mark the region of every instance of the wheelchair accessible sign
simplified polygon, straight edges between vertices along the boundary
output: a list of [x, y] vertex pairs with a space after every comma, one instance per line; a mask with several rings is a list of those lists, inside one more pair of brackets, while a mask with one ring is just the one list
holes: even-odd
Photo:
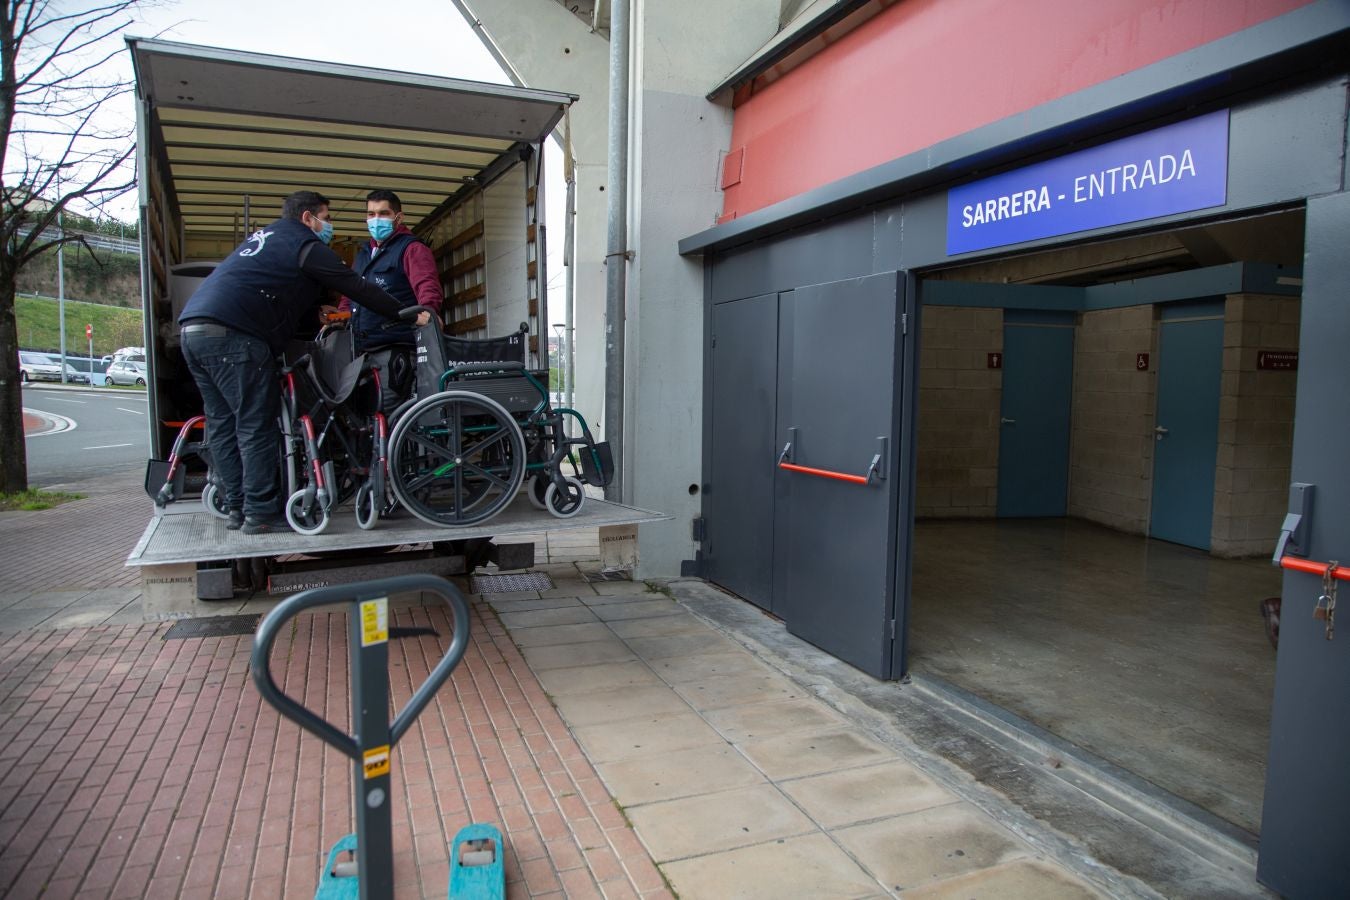
[[1223, 205], [1226, 201], [1229, 112], [1224, 110], [951, 189], [948, 193], [947, 254], [952, 255]]

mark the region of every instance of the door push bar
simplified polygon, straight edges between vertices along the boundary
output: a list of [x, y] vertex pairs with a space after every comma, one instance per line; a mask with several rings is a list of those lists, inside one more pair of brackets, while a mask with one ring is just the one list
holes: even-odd
[[1305, 559], [1314, 485], [1295, 482], [1290, 485], [1289, 505], [1272, 561], [1276, 565], [1282, 568], [1342, 580], [1350, 580], [1350, 566]]
[[1322, 576], [1329, 576], [1337, 580], [1350, 581], [1350, 566], [1316, 561], [1286, 555], [1280, 558], [1279, 562], [1280, 568]]
[[[787, 441], [778, 458], [777, 465], [780, 469], [826, 478], [864, 485], [870, 484], [873, 478], [884, 480], [886, 476], [883, 467], [886, 451], [887, 437], [878, 437], [880, 452], [874, 455], [864, 475], [858, 475], [800, 465], [790, 462], [793, 441]], [[790, 428], [789, 431], [795, 439], [796, 428]]]
[[[393, 897], [392, 817], [389, 803], [391, 751], [464, 656], [468, 645], [470, 625], [468, 606], [461, 592], [445, 579], [433, 575], [416, 574], [309, 590], [282, 601], [262, 621], [255, 636], [251, 659], [252, 678], [261, 696], [280, 713], [353, 760], [356, 835], [345, 837], [334, 847], [320, 879], [319, 896], [357, 896], [345, 885], [331, 883], [351, 874], [349, 864], [335, 864], [339, 851], [355, 849], [357, 882], [361, 899]], [[270, 672], [270, 651], [285, 622], [307, 609], [336, 602], [348, 604], [353, 735], [348, 735], [283, 692]], [[445, 655], [391, 723], [389, 716], [388, 642], [391, 634], [387, 599], [393, 594], [418, 591], [439, 596], [450, 608], [454, 634]]]

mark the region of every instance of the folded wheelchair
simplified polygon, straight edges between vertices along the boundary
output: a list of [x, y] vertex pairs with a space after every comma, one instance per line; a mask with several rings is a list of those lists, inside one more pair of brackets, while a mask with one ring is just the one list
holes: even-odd
[[350, 331], [340, 326], [326, 326], [313, 343], [293, 343], [287, 351], [282, 372], [281, 416], [283, 481], [287, 491], [284, 512], [290, 526], [299, 533], [313, 535], [326, 530], [336, 507], [354, 498], [355, 518], [360, 529], [372, 529], [387, 508], [385, 475], [388, 440], [387, 420], [380, 406], [381, 374], [366, 356], [353, 354]]
[[[548, 373], [527, 369], [528, 326], [502, 338], [467, 340], [442, 335], [436, 322], [418, 328], [415, 366], [417, 395], [394, 413], [389, 440], [389, 482], [396, 499], [418, 519], [437, 526], [465, 526], [487, 521], [512, 502], [528, 477], [527, 494], [531, 503], [562, 519], [576, 515], [585, 503], [585, 485], [605, 486], [613, 478], [613, 458], [608, 443], [595, 441], [583, 417], [572, 409], [551, 407], [547, 385]], [[566, 426], [573, 419], [580, 436], [570, 437]]]

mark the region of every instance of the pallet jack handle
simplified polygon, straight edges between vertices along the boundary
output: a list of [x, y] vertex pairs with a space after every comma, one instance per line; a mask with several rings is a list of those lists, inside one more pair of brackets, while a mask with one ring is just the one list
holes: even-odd
[[[455, 586], [439, 576], [419, 574], [313, 589], [283, 600], [264, 618], [256, 633], [251, 659], [252, 678], [261, 696], [284, 716], [352, 759], [355, 788], [355, 850], [361, 900], [393, 896], [392, 820], [389, 801], [391, 750], [461, 661], [468, 646], [470, 623], [467, 601]], [[271, 675], [270, 660], [271, 649], [284, 624], [299, 613], [318, 606], [348, 603], [353, 735], [346, 734], [283, 692]], [[451, 610], [453, 633], [449, 649], [403, 709], [390, 722], [388, 658], [389, 623], [388, 600], [392, 594], [422, 591], [442, 598]], [[325, 896], [325, 884], [334, 879], [336, 849], [322, 875], [318, 896]]]

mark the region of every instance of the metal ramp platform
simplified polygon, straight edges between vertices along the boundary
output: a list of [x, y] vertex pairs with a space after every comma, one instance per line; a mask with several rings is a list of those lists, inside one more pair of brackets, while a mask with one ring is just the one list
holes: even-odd
[[[578, 514], [565, 520], [533, 507], [523, 494], [505, 510], [482, 525], [457, 528], [433, 527], [405, 513], [381, 520], [375, 529], [360, 530], [350, 509], [341, 508], [324, 534], [309, 536], [293, 532], [247, 535], [226, 529], [226, 521], [207, 513], [196, 501], [184, 501], [155, 512], [125, 564], [142, 569], [142, 610], [148, 620], [172, 619], [202, 614], [203, 602], [231, 598], [231, 567], [242, 564], [277, 566], [289, 569], [282, 592], [328, 583], [324, 578], [348, 581], [412, 570], [447, 575], [464, 573], [464, 556], [448, 556], [417, 548], [456, 542], [526, 538], [519, 544], [500, 543], [494, 547], [513, 560], [506, 568], [525, 568], [533, 564], [534, 545], [527, 539], [545, 533], [599, 528], [603, 541], [627, 540], [635, 555], [637, 525], [671, 519], [671, 515], [589, 497]], [[326, 558], [328, 569], [316, 572], [310, 556]], [[269, 587], [276, 594], [277, 576], [267, 578]], [[405, 549], [379, 557], [388, 548]]]
[[349, 507], [340, 508], [324, 534], [308, 536], [292, 532], [250, 535], [226, 529], [224, 520], [208, 514], [194, 501], [184, 501], [156, 511], [127, 560], [128, 567], [206, 562], [242, 558], [327, 553], [398, 545], [480, 538], [508, 538], [512, 536], [619, 525], [634, 525], [671, 519], [671, 515], [588, 497], [577, 515], [563, 520], [536, 508], [522, 495], [496, 517], [481, 525], [453, 528], [431, 526], [404, 512], [391, 519], [382, 519], [373, 530], [360, 530]]

